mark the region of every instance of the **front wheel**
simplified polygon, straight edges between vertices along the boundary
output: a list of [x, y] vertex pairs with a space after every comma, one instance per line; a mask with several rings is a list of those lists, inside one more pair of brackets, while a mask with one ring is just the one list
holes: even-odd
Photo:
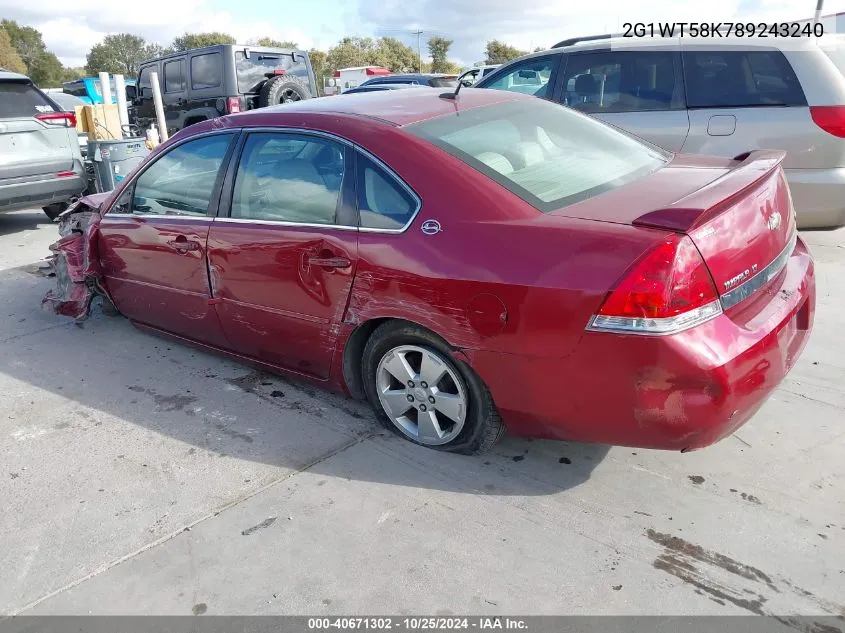
[[445, 343], [438, 337], [418, 326], [399, 322], [389, 322], [377, 328], [368, 341], [363, 354], [363, 381], [367, 398], [386, 427], [413, 442], [430, 448], [466, 454], [480, 454], [490, 449], [503, 434], [504, 427], [486, 386], [469, 366], [453, 360]]

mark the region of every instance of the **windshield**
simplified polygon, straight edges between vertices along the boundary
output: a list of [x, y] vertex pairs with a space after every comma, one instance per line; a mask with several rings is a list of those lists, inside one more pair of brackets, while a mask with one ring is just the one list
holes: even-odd
[[586, 199], [641, 178], [663, 166], [671, 155], [579, 113], [540, 99], [530, 99], [477, 108], [407, 126], [406, 130], [428, 140], [488, 176], [543, 212], [548, 212]]
[[310, 86], [310, 82], [307, 65], [304, 57], [297, 55], [295, 63], [291, 54], [251, 52], [248, 60], [242, 51], [238, 51], [235, 55], [239, 92], [244, 93], [255, 93], [259, 91], [263, 83], [267, 78], [266, 73], [272, 73], [276, 70], [283, 70], [288, 74], [298, 77], [304, 81], [306, 86]]

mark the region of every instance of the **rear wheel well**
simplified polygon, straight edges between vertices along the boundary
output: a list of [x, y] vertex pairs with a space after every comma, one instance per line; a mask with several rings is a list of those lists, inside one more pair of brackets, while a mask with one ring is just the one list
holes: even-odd
[[363, 385], [362, 368], [363, 353], [368, 341], [376, 329], [383, 324], [388, 322], [403, 323], [423, 328], [442, 340], [444, 345], [453, 350], [457, 349], [446, 341], [441, 335], [418, 323], [408, 320], [389, 317], [385, 318], [376, 318], [365, 322], [356, 327], [350, 335], [343, 352], [342, 371], [345, 382], [353, 398], [360, 400], [366, 399]]

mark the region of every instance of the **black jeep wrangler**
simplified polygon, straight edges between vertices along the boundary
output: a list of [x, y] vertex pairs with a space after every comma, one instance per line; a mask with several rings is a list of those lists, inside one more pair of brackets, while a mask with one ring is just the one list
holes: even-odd
[[130, 87], [127, 91], [135, 106], [135, 123], [144, 128], [156, 119], [152, 95], [151, 78], [152, 71], [158, 74], [169, 135], [195, 123], [227, 114], [310, 98], [317, 96], [316, 81], [307, 51], [240, 45], [216, 45], [171, 54], [144, 62], [140, 66], [135, 91]]

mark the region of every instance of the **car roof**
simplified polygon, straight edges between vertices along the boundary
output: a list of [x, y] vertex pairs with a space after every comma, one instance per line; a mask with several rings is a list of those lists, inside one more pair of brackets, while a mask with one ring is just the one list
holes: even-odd
[[29, 80], [29, 77], [25, 76], [25, 75], [5, 70], [6, 69], [0, 69], [0, 80]]
[[473, 108], [521, 100], [532, 100], [536, 97], [507, 91], [491, 90], [461, 90], [456, 99], [442, 98], [438, 95], [452, 93], [451, 89], [420, 87], [415, 89], [378, 91], [357, 93], [337, 98], [333, 97], [310, 99], [253, 110], [230, 116], [234, 120], [245, 123], [251, 118], [261, 118], [267, 115], [291, 113], [309, 113], [344, 114], [380, 120], [399, 127]]
[[534, 53], [518, 58], [523, 59], [557, 53], [561, 54], [574, 51], [615, 48], [620, 49], [651, 48], [678, 48], [685, 49], [692, 48], [697, 50], [744, 49], [756, 47], [773, 48], [804, 49], [809, 50], [818, 47], [820, 43], [831, 43], [842, 42], [843, 37], [839, 34], [829, 34], [822, 37], [776, 38], [726, 37], [714, 38], [668, 37], [625, 37], [619, 33], [571, 38], [557, 43], [550, 49]]
[[375, 79], [391, 78], [395, 79], [396, 78], [438, 78], [454, 76], [452, 74], [438, 73], [398, 73], [396, 74], [384, 75], [379, 77], [375, 77]]
[[182, 57], [189, 54], [193, 55], [220, 51], [226, 48], [237, 50], [249, 49], [251, 53], [271, 53], [285, 55], [289, 55], [293, 52], [304, 55], [308, 52], [298, 48], [289, 49], [259, 46], [255, 46], [247, 44], [214, 44], [208, 46], [178, 51], [146, 59], [138, 64], [141, 66], [158, 62], [166, 59]]

